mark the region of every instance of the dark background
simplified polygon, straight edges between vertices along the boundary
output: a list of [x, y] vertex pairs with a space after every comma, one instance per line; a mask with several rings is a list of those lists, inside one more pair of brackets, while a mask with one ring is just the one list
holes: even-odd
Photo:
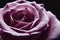
[[[59, 20], [60, 20], [60, 1], [58, 0], [27, 0], [30, 1], [36, 1], [38, 3], [43, 3], [46, 10], [49, 10], [56, 15]], [[6, 3], [11, 2], [16, 0], [0, 0], [0, 8], [4, 7], [6, 4]]]

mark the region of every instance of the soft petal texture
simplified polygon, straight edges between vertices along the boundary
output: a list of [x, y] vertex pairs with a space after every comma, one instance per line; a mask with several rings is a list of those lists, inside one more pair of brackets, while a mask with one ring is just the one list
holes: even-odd
[[60, 32], [60, 22], [56, 17], [56, 16], [49, 11], [48, 10], [47, 14], [50, 20], [49, 23], [50, 27], [49, 25], [50, 29], [48, 36], [48, 39], [46, 40], [51, 40], [55, 38], [59, 38], [58, 37], [60, 34], [59, 30]]
[[[1, 36], [0, 34], [0, 40], [50, 40], [54, 39], [58, 37], [60, 33], [59, 30], [60, 32], [60, 22], [52, 12], [48, 11], [45, 10], [47, 9], [45, 9], [43, 4], [38, 4], [35, 2], [31, 2], [24, 0], [16, 0], [18, 1], [11, 2], [6, 4], [6, 6], [0, 9], [0, 30], [1, 28], [0, 32]], [[4, 12], [3, 13], [3, 11], [4, 11]]]

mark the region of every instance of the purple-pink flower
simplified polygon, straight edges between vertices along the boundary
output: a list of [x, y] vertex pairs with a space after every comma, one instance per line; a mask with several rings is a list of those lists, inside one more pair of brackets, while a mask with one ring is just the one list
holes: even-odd
[[16, 0], [18, 1], [11, 2], [6, 4], [5, 6], [6, 7], [0, 8], [0, 37], [1, 35], [0, 40], [50, 40], [54, 39], [58, 37], [60, 33], [59, 30], [60, 32], [60, 22], [52, 12], [48, 11], [46, 11], [46, 10], [43, 5], [44, 4], [38, 4], [34, 1], [35, 2], [31, 2], [24, 0]]

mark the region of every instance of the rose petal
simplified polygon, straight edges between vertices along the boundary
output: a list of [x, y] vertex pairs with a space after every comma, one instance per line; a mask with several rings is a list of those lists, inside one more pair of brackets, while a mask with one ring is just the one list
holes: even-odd
[[48, 36], [47, 40], [51, 40], [54, 39], [59, 36], [60, 32], [59, 33], [60, 27], [60, 22], [56, 17], [56, 16], [49, 11], [48, 10], [47, 14], [50, 20], [49, 21], [50, 30]]
[[38, 11], [41, 18], [40, 19], [40, 23], [35, 27], [30, 30], [31, 31], [35, 31], [40, 29], [45, 26], [48, 22], [49, 20], [47, 15], [46, 14], [46, 10], [43, 8], [42, 12], [40, 6], [35, 3], [34, 4], [35, 6]]
[[27, 22], [20, 22], [13, 27], [15, 27], [20, 28], [28, 24]]

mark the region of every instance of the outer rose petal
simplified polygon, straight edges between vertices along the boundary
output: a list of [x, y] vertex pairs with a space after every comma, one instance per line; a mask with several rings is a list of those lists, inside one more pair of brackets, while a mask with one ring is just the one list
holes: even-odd
[[58, 38], [58, 37], [60, 34], [59, 30], [60, 32], [60, 22], [56, 17], [56, 16], [49, 11], [47, 11], [47, 14], [49, 18], [49, 29], [50, 27], [49, 32], [47, 39], [47, 40], [51, 40], [57, 38]]
[[[2, 40], [1, 33], [2, 35], [1, 25], [0, 23], [0, 40]], [[2, 9], [3, 8], [0, 8], [0, 13]]]

